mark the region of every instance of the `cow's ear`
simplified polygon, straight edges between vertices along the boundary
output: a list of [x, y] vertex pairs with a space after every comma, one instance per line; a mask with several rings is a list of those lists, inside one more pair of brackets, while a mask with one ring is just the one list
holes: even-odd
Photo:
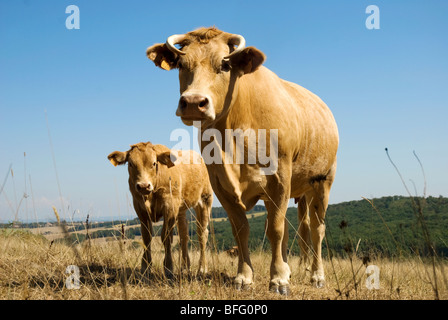
[[174, 163], [177, 159], [175, 155], [168, 151], [166, 152], [164, 152], [157, 154], [157, 161], [164, 165], [168, 166], [168, 168], [172, 167], [176, 164]]
[[231, 60], [232, 67], [235, 67], [242, 71], [245, 74], [253, 72], [257, 70], [262, 64], [265, 61], [266, 57], [263, 52], [254, 47], [247, 47], [242, 51], [234, 56], [230, 58]]
[[110, 161], [114, 166], [126, 164], [125, 163], [127, 162], [127, 152], [115, 151], [108, 155], [109, 162]]
[[146, 53], [148, 58], [153, 61], [155, 65], [165, 70], [170, 70], [176, 67], [177, 61], [177, 55], [171, 51], [167, 48], [166, 44], [155, 44], [147, 49]]

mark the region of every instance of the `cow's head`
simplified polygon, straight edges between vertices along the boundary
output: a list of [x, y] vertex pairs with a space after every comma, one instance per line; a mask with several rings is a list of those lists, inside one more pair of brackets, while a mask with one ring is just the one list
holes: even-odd
[[166, 43], [153, 45], [147, 49], [147, 56], [159, 67], [166, 70], [177, 68], [179, 72], [180, 90], [181, 95], [176, 113], [186, 125], [192, 125], [194, 121], [209, 122], [215, 120], [220, 114], [231, 106], [238, 88], [238, 79], [245, 74], [253, 72], [264, 62], [265, 56], [262, 52], [253, 47], [245, 47], [245, 39], [240, 35], [226, 33], [215, 28], [203, 28], [181, 35], [175, 35], [168, 37]]
[[171, 167], [175, 165], [171, 159], [173, 156], [168, 148], [161, 145], [154, 145], [149, 142], [145, 143], [139, 143], [131, 146], [131, 149], [125, 152], [115, 151], [108, 155], [108, 158], [114, 166], [128, 164], [129, 177], [129, 181], [139, 193], [146, 195], [152, 193], [156, 187], [157, 175], [159, 168], [159, 164]]

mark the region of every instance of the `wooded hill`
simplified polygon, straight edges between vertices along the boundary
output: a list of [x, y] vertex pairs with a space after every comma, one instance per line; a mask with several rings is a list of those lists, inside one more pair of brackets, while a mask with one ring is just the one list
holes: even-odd
[[[338, 204], [329, 205], [326, 217], [326, 237], [323, 244], [323, 250], [326, 255], [329, 248], [332, 254], [340, 255], [355, 252], [360, 256], [368, 256], [372, 254], [380, 254], [384, 256], [399, 255], [419, 255], [424, 256], [431, 252], [431, 246], [439, 256], [448, 257], [448, 198], [442, 197], [412, 198], [400, 196], [394, 196], [370, 200], [351, 201]], [[264, 232], [266, 215], [254, 217], [249, 212], [248, 217], [250, 225], [250, 246], [252, 250], [258, 248], [269, 249], [269, 242]], [[214, 223], [214, 232], [218, 249], [227, 249], [235, 245], [229, 221]], [[298, 243], [298, 223], [297, 208], [289, 207], [286, 214], [289, 226], [289, 246], [291, 255], [300, 253]], [[425, 238], [425, 233], [430, 236]]]
[[[329, 205], [326, 217], [326, 237], [323, 244], [324, 255], [328, 255], [328, 250], [335, 255], [344, 255], [355, 252], [359, 256], [370, 256], [375, 253], [384, 256], [427, 256], [433, 248], [436, 254], [444, 257], [448, 257], [448, 198], [442, 197], [413, 198], [400, 196], [391, 196], [374, 199], [365, 199]], [[236, 244], [232, 233], [231, 226], [224, 209], [215, 207], [212, 211], [213, 222], [209, 241], [210, 245], [221, 251], [229, 249]], [[270, 251], [270, 245], [265, 233], [266, 210], [264, 206], [258, 205], [246, 214], [250, 225], [249, 245], [251, 250], [261, 249]], [[298, 226], [297, 207], [289, 207], [286, 216], [289, 227], [289, 253], [295, 255], [300, 253], [297, 234]], [[140, 233], [139, 227], [126, 229], [126, 238], [132, 238]], [[189, 219], [192, 223], [190, 229], [190, 238], [195, 239], [195, 217], [189, 214]], [[126, 222], [130, 224], [138, 224], [138, 219]], [[119, 231], [115, 230], [113, 237], [120, 237]], [[156, 234], [160, 235], [160, 227], [155, 229]], [[107, 234], [100, 235], [95, 236], [107, 236]]]
[[[371, 200], [365, 199], [329, 205], [326, 217], [326, 237], [323, 244], [324, 255], [328, 256], [328, 252], [334, 255], [344, 255], [355, 252], [359, 256], [368, 256], [374, 254], [380, 254], [384, 256], [402, 256], [415, 255], [426, 256], [434, 250], [438, 256], [448, 257], [448, 198], [442, 197], [413, 198], [400, 196], [391, 196]], [[83, 242], [87, 238], [93, 238], [111, 237], [117, 239], [132, 239], [141, 235], [139, 219], [99, 223], [81, 222], [75, 224], [67, 224], [71, 242]], [[220, 207], [216, 207], [211, 210], [213, 218], [209, 241], [210, 246], [219, 250], [226, 250], [236, 245], [225, 210]], [[251, 250], [261, 249], [270, 251], [270, 245], [265, 233], [266, 210], [264, 206], [258, 205], [247, 213], [250, 229], [249, 245]], [[297, 207], [289, 207], [286, 216], [289, 227], [289, 253], [295, 255], [300, 253], [298, 243], [298, 224]], [[190, 233], [191, 239], [196, 240], [195, 229], [195, 216], [189, 213], [188, 218], [191, 222]], [[156, 236], [160, 236], [161, 226], [154, 227]], [[21, 226], [28, 228], [38, 227], [39, 223]], [[3, 224], [4, 229], [12, 226]], [[87, 226], [89, 230], [85, 232]]]

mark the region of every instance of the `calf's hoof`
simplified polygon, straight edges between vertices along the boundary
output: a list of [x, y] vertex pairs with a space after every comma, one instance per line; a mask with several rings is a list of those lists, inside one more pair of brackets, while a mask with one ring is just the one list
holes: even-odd
[[196, 273], [196, 277], [199, 278], [205, 278], [207, 273], [207, 269], [208, 268], [202, 267], [201, 268], [200, 267]]
[[165, 273], [165, 277], [167, 280], [171, 280], [174, 279], [174, 275], [172, 271], [167, 269], [165, 269], [164, 275]]
[[151, 274], [148, 272], [144, 273], [142, 273], [140, 279], [141, 283], [146, 284], [150, 284], [150, 282]]

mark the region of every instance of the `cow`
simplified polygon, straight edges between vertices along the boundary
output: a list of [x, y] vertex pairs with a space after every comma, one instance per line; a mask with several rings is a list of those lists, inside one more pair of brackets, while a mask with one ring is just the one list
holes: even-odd
[[153, 224], [163, 218], [163, 224], [161, 236], [165, 251], [164, 266], [164, 271], [167, 278], [173, 278], [173, 261], [171, 251], [174, 227], [177, 222], [180, 239], [180, 243], [182, 254], [182, 267], [190, 271], [190, 261], [188, 251], [188, 224], [186, 215], [187, 209], [194, 208], [196, 213], [197, 229], [200, 251], [198, 273], [206, 273], [206, 260], [205, 253], [208, 234], [208, 225], [212, 206], [213, 192], [209, 180], [208, 173], [203, 160], [198, 153], [191, 151], [179, 151], [171, 150], [163, 145], [142, 142], [131, 146], [127, 152], [115, 151], [109, 154], [108, 158], [114, 166], [128, 164], [129, 180], [129, 187], [133, 200], [133, 205], [141, 224], [141, 232], [144, 245], [144, 252], [141, 264], [142, 274], [149, 278], [152, 263], [151, 252], [151, 240], [153, 236]]
[[298, 206], [300, 248], [306, 260], [312, 253], [311, 282], [318, 287], [324, 287], [325, 279], [321, 253], [322, 241], [325, 235], [325, 215], [329, 199], [329, 192], [335, 177], [337, 152], [339, 142], [338, 129], [333, 115], [325, 103], [316, 95], [301, 86], [282, 79], [263, 65], [265, 54], [253, 46], [246, 47], [245, 38], [241, 35], [228, 33], [213, 27], [197, 29], [188, 33], [169, 36], [165, 43], [157, 43], [147, 48], [147, 57], [164, 70], [179, 69], [180, 96], [176, 114], [186, 126], [196, 125], [199, 129], [202, 156], [213, 138], [203, 139], [207, 130], [217, 133], [214, 138], [225, 136], [227, 130], [254, 130], [260, 134], [261, 128], [270, 135], [264, 139], [257, 139], [255, 147], [275, 151], [270, 157], [276, 161], [275, 170], [268, 174], [264, 170], [266, 165], [258, 158], [253, 162], [247, 161], [250, 154], [248, 136], [244, 137], [244, 163], [237, 163], [225, 154], [238, 148], [236, 139], [231, 139], [229, 148], [222, 147], [223, 143], [219, 144], [222, 162], [206, 163], [211, 183], [215, 194], [227, 213], [238, 248], [238, 268], [234, 283], [236, 289], [248, 288], [253, 282], [253, 271], [248, 248], [249, 226], [246, 214], [259, 200], [264, 200], [267, 211], [267, 236], [271, 243], [272, 257], [270, 267], [269, 291], [286, 295], [290, 293], [289, 282], [291, 272], [287, 260], [288, 225], [285, 216], [290, 198], [294, 198]]

